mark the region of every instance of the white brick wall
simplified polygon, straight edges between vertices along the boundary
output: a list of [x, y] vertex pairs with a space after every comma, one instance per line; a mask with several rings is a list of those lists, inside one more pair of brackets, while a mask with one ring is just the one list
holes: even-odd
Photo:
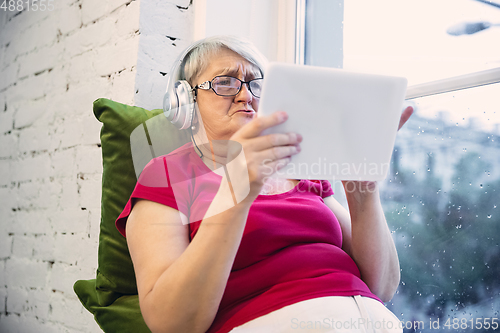
[[98, 144], [101, 124], [92, 115], [92, 102], [99, 97], [106, 97], [123, 103], [134, 104], [135, 91], [140, 89], [142, 105], [160, 107], [164, 78], [159, 72], [166, 72], [179, 50], [191, 42], [192, 11], [189, 0], [168, 1], [144, 0], [54, 0], [54, 11], [0, 12], [0, 332], [101, 332], [91, 315], [82, 307], [71, 287], [76, 280], [94, 278], [97, 264], [97, 244], [100, 218], [101, 150]]
[[137, 76], [135, 89], [136, 93], [135, 99], [136, 105], [149, 109], [162, 108], [163, 97], [167, 83], [165, 73], [169, 73], [173, 62], [185, 48], [193, 42], [194, 14], [190, 0], [167, 1], [163, 0], [142, 0], [141, 5], [140, 21], [141, 33], [137, 66]]

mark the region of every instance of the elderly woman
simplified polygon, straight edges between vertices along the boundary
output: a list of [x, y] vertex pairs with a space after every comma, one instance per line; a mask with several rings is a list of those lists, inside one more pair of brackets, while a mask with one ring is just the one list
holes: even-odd
[[[302, 138], [300, 133], [260, 134], [266, 129], [285, 122], [288, 116], [283, 110], [268, 116], [257, 117], [263, 74], [263, 57], [250, 43], [235, 37], [219, 36], [205, 39], [189, 49], [181, 61], [180, 79], [186, 80], [191, 87], [188, 91], [196, 102], [195, 112], [190, 120], [193, 141], [170, 154], [153, 160], [144, 170], [129, 202], [117, 221], [117, 228], [126, 236], [136, 275], [141, 311], [145, 321], [152, 332], [330, 332], [401, 331], [398, 319], [380, 302], [390, 300], [398, 285], [400, 276], [397, 253], [381, 207], [377, 182], [352, 182], [346, 192], [350, 214], [332, 196], [332, 190], [328, 181], [284, 180], [270, 177], [268, 170], [278, 171], [299, 151]], [[233, 174], [244, 176], [229, 179], [220, 173], [227, 152], [230, 160], [237, 161]], [[232, 148], [219, 148], [221, 140], [236, 143], [244, 153], [243, 165]], [[401, 127], [412, 112], [411, 107], [402, 113]], [[234, 183], [243, 178], [248, 186], [239, 193], [233, 193], [246, 186]], [[235, 201], [235, 195], [245, 195], [243, 200]]]

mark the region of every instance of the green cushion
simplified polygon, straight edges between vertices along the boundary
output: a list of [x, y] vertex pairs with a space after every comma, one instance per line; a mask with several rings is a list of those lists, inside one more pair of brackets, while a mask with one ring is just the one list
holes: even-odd
[[[126, 240], [117, 230], [115, 226], [115, 221], [125, 206], [135, 186], [137, 180], [131, 150], [131, 134], [135, 133], [144, 132], [144, 123], [154, 125], [149, 127], [156, 129], [157, 133], [146, 133], [150, 136], [156, 136], [155, 141], [168, 141], [170, 145], [156, 150], [159, 155], [167, 153], [189, 141], [189, 134], [185, 131], [179, 131], [170, 124], [163, 115], [161, 109], [149, 111], [139, 107], [129, 106], [102, 98], [95, 101], [93, 107], [94, 114], [99, 121], [103, 123], [101, 131], [101, 140], [103, 163], [101, 212], [101, 219], [98, 254], [98, 266], [96, 278], [92, 280], [80, 280], [75, 283], [74, 289], [82, 303], [94, 316], [98, 323], [105, 332], [150, 332], [143, 320], [139, 309], [135, 276]], [[144, 156], [138, 164], [136, 156], [136, 165], [145, 165]]]
[[75, 283], [74, 289], [85, 308], [93, 314], [96, 321], [104, 332], [136, 332], [140, 333], [145, 332], [150, 332], [143, 319], [140, 311], [138, 295], [122, 295], [115, 300], [112, 304], [105, 306], [99, 303], [99, 292], [96, 288], [96, 279], [91, 280], [80, 280]]

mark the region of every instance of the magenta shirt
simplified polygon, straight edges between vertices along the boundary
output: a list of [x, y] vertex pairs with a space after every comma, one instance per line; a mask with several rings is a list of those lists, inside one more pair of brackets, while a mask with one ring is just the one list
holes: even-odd
[[[359, 271], [354, 261], [342, 249], [342, 236], [339, 222], [331, 210], [324, 203], [322, 199], [333, 194], [329, 181], [301, 180], [297, 186], [288, 192], [275, 195], [259, 195], [251, 206], [241, 243], [234, 262], [218, 312], [208, 332], [224, 333], [251, 320], [288, 305], [314, 298], [328, 296], [348, 296], [359, 295], [373, 298], [380, 301], [361, 280]], [[153, 159], [142, 173], [128, 203], [116, 222], [117, 229], [125, 236], [125, 223], [132, 207], [132, 198], [141, 198], [164, 204], [179, 210], [195, 222], [189, 223], [190, 237], [195, 237], [204, 214], [216, 192], [221, 178], [208, 169], [188, 143], [171, 154]]]

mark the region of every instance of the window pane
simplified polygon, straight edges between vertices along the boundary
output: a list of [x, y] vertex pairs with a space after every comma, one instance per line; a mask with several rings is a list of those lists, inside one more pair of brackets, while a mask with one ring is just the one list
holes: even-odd
[[[500, 23], [500, 8], [471, 0], [415, 0], [411, 1], [391, 0], [374, 1], [370, 0], [345, 0], [344, 25], [344, 68], [390, 75], [394, 75], [407, 77], [410, 85], [451, 77], [500, 66], [500, 26], [493, 25]], [[474, 23], [492, 23], [489, 28], [470, 35], [453, 36], [446, 32], [450, 29], [463, 29], [465, 22]]]
[[391, 175], [382, 186], [382, 199], [388, 222], [394, 233], [401, 265], [402, 281], [397, 293], [389, 306], [403, 321], [423, 320], [429, 330], [429, 318], [440, 321], [442, 330], [446, 321], [465, 318], [470, 330], [471, 318], [475, 322], [476, 318], [498, 318], [500, 307], [500, 177], [500, 110], [497, 98], [500, 94], [500, 84], [486, 86], [422, 98], [415, 100], [416, 113], [398, 134], [392, 161]]

